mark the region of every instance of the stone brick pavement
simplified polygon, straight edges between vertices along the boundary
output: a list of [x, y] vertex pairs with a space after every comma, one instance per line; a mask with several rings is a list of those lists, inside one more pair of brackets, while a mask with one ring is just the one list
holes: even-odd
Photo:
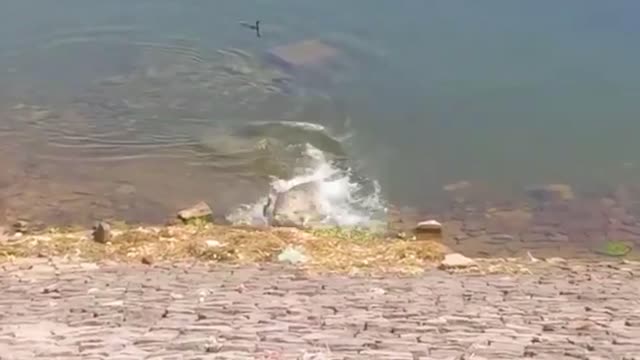
[[202, 265], [149, 266], [108, 264], [104, 265], [28, 260], [5, 266], [0, 276], [0, 359], [318, 359], [391, 359], [395, 360], [436, 359], [640, 359], [640, 266], [636, 264], [573, 263], [556, 265], [543, 264], [527, 275], [503, 275], [452, 274], [433, 269], [418, 277], [355, 278], [311, 275], [281, 267], [209, 267]]

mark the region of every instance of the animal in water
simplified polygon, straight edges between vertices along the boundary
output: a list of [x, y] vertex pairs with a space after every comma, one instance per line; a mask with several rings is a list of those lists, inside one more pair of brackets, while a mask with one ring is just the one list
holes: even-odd
[[297, 185], [285, 191], [273, 193], [269, 195], [267, 202], [263, 209], [263, 214], [269, 224], [273, 226], [298, 227], [303, 228], [315, 223], [321, 223], [327, 218], [323, 210], [323, 206], [319, 200], [319, 183], [311, 181]]
[[255, 22], [255, 26], [254, 24], [250, 24], [245, 22], [241, 22], [241, 25], [245, 27], [255, 31], [256, 32], [256, 36], [259, 38], [261, 37], [260, 28], [260, 20], [258, 20]]

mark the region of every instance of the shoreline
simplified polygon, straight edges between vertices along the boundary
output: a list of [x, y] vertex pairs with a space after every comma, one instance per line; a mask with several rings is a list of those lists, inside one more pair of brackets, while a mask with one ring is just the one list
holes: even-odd
[[335, 228], [308, 230], [283, 227], [258, 227], [219, 225], [197, 219], [184, 224], [150, 227], [112, 225], [102, 222], [92, 230], [79, 230], [67, 231], [55, 228], [35, 233], [16, 233], [0, 242], [0, 261], [11, 261], [15, 259], [39, 257], [44, 258], [67, 258], [79, 261], [112, 261], [131, 264], [140, 263], [148, 265], [166, 262], [190, 262], [232, 264], [290, 263], [302, 266], [311, 270], [348, 273], [418, 273], [442, 259], [448, 249], [436, 238], [415, 240], [393, 238], [356, 229], [344, 230]]
[[[44, 257], [64, 257], [78, 260], [152, 264], [158, 262], [178, 262], [185, 261], [240, 264], [289, 262], [298, 263], [312, 270], [347, 273], [408, 273], [419, 274], [432, 267], [438, 266], [447, 254], [459, 253], [465, 257], [470, 257], [477, 264], [510, 264], [505, 268], [536, 264], [547, 258], [565, 258], [571, 261], [598, 263], [606, 261], [617, 262], [627, 260], [638, 260], [637, 255], [626, 252], [616, 255], [597, 254], [590, 250], [576, 248], [565, 242], [562, 249], [547, 248], [546, 253], [539, 251], [528, 251], [523, 247], [518, 254], [497, 253], [488, 256], [465, 252], [465, 247], [459, 247], [460, 227], [455, 222], [437, 223], [437, 233], [419, 234], [415, 224], [413, 230], [408, 230], [406, 221], [400, 228], [390, 224], [386, 232], [371, 232], [365, 229], [334, 228], [304, 229], [285, 227], [255, 226], [221, 224], [212, 222], [208, 214], [201, 218], [174, 220], [163, 226], [136, 225], [119, 222], [98, 222], [97, 225], [106, 226], [106, 232], [98, 237], [95, 225], [93, 230], [78, 227], [60, 228], [55, 227], [30, 229], [27, 222], [19, 222], [13, 225], [14, 234], [0, 232], [0, 263], [17, 258]], [[278, 259], [288, 252], [302, 259]], [[500, 235], [503, 242], [509, 239], [509, 235]], [[612, 244], [626, 246], [623, 242]]]

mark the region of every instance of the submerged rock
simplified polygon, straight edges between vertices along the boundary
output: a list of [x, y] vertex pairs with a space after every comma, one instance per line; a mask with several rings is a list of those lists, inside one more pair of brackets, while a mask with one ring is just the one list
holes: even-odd
[[178, 212], [178, 218], [184, 222], [187, 222], [191, 220], [200, 219], [210, 219], [213, 213], [211, 209], [207, 203], [202, 201], [189, 208], [182, 210]]
[[105, 222], [98, 222], [94, 227], [93, 234], [93, 240], [98, 243], [104, 244], [110, 241], [111, 239], [111, 228], [109, 224]]
[[448, 184], [443, 187], [443, 190], [447, 192], [454, 192], [458, 191], [465, 190], [471, 187], [471, 183], [467, 181], [461, 181], [457, 182]]
[[567, 260], [563, 258], [559, 257], [551, 257], [546, 259], [545, 258], [545, 262], [550, 263], [548, 264], [559, 265], [566, 264], [567, 262]]
[[574, 199], [574, 193], [570, 185], [562, 184], [547, 184], [549, 185], [531, 187], [526, 190], [527, 194], [531, 197], [538, 201], [566, 201]]
[[290, 44], [278, 46], [267, 51], [267, 59], [268, 61], [281, 67], [287, 71], [297, 71], [303, 69], [315, 68], [326, 65], [331, 61], [335, 59], [339, 52], [336, 49], [318, 40], [307, 40]]

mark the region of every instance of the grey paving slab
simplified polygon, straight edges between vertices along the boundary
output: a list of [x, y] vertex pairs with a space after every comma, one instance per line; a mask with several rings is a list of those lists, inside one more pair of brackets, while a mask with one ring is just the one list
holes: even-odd
[[0, 275], [0, 359], [305, 359], [408, 359], [640, 359], [640, 265], [631, 263], [625, 264], [577, 262], [537, 268], [531, 274], [507, 275], [452, 274], [435, 269], [417, 277], [352, 278], [332, 275], [307, 275], [298, 270], [276, 266], [238, 268], [200, 265], [149, 266], [116, 264], [96, 265], [54, 261], [33, 260], [3, 265]]

